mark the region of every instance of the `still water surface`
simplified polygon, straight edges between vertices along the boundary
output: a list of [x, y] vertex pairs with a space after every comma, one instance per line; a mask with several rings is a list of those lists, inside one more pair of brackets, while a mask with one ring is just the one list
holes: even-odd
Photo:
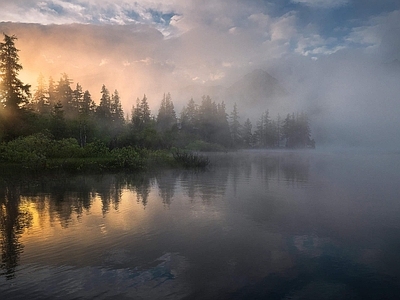
[[1, 240], [0, 299], [305, 299], [398, 299], [400, 292], [400, 153], [357, 153], [246, 151], [246, 152], [211, 154], [212, 165], [208, 171], [168, 170], [143, 174], [116, 174], [39, 177], [0, 177], [0, 220]]

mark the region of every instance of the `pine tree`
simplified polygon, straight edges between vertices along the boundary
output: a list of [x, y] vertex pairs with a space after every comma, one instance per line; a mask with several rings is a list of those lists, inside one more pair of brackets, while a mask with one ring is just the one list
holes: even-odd
[[57, 96], [56, 85], [54, 79], [51, 77], [49, 77], [48, 84], [48, 101], [51, 108], [53, 108], [55, 104], [56, 106], [57, 100]]
[[35, 92], [33, 96], [32, 103], [33, 109], [41, 114], [47, 114], [51, 112], [51, 108], [49, 104], [48, 97], [48, 92], [46, 88], [46, 85], [44, 77], [42, 74], [40, 74], [37, 81], [37, 86]]
[[246, 121], [243, 125], [242, 130], [242, 135], [244, 146], [244, 147], [248, 148], [252, 146], [253, 141], [252, 128], [252, 124], [249, 118], [248, 117]]
[[186, 106], [182, 109], [180, 121], [181, 130], [186, 133], [194, 137], [196, 137], [198, 133], [199, 117], [198, 107], [197, 106], [193, 99], [194, 98], [191, 98]]
[[51, 132], [53, 135], [55, 139], [61, 139], [66, 137], [66, 125], [63, 106], [61, 102], [62, 101], [58, 101], [54, 107], [53, 110], [51, 122]]
[[96, 111], [96, 106], [93, 100], [92, 100], [90, 92], [87, 90], [86, 90], [83, 95], [83, 99], [82, 103], [80, 107], [80, 114], [87, 116], [88, 116], [92, 114]]
[[73, 115], [76, 116], [81, 112], [84, 100], [84, 93], [82, 87], [78, 82], [76, 86], [76, 87], [72, 94], [72, 97], [71, 108], [73, 112]]
[[228, 115], [226, 112], [226, 107], [224, 101], [221, 102], [223, 103], [217, 104], [217, 114], [215, 138], [215, 142], [219, 143], [225, 147], [230, 147], [232, 143], [231, 135], [230, 132], [230, 128], [228, 120]]
[[150, 109], [148, 104], [146, 95], [144, 95], [141, 101], [138, 97], [136, 101], [136, 106], [132, 107], [131, 123], [135, 131], [141, 131], [147, 127], [148, 126], [152, 124], [151, 113]]
[[239, 121], [239, 116], [237, 108], [237, 104], [235, 102], [233, 109], [233, 110], [230, 115], [230, 128], [232, 140], [234, 147], [240, 146], [241, 142], [241, 125]]
[[137, 98], [136, 103], [136, 108], [134, 105], [132, 108], [131, 119], [131, 123], [134, 128], [134, 129], [138, 129], [141, 125], [142, 115], [142, 113], [140, 105], [140, 100], [141, 99]]
[[7, 110], [12, 113], [17, 112], [18, 110], [29, 102], [30, 92], [30, 85], [21, 83], [23, 82], [18, 77], [19, 71], [22, 70], [22, 66], [19, 62], [19, 57], [18, 53], [19, 51], [15, 46], [14, 40], [17, 40], [16, 36], [9, 36], [4, 33], [4, 40], [0, 44], [0, 101]]
[[103, 83], [103, 85], [101, 91], [102, 96], [101, 97], [99, 105], [96, 110], [96, 115], [99, 121], [101, 122], [105, 125], [110, 123], [111, 121], [111, 99], [109, 91]]
[[151, 113], [147, 99], [146, 95], [144, 93], [144, 97], [142, 99], [140, 103], [141, 119], [142, 126], [145, 127], [145, 126], [150, 124], [151, 120]]
[[265, 138], [266, 136], [265, 132], [266, 132], [265, 128], [264, 113], [263, 113], [259, 119], [257, 121], [256, 125], [256, 129], [254, 133], [254, 137], [255, 143], [257, 147], [264, 147], [266, 146], [266, 142]]
[[125, 122], [123, 108], [122, 110], [122, 105], [121, 103], [119, 94], [117, 90], [115, 90], [111, 98], [111, 109], [112, 121], [116, 127], [122, 127]]
[[57, 102], [59, 102], [62, 104], [65, 114], [66, 118], [71, 118], [76, 116], [75, 113], [76, 112], [73, 103], [73, 91], [71, 87], [72, 81], [65, 72], [64, 72], [58, 82], [56, 89], [55, 88]]
[[166, 96], [165, 93], [161, 102], [159, 111], [157, 117], [157, 130], [160, 132], [165, 132], [177, 127], [177, 119], [170, 93], [169, 92]]
[[211, 100], [210, 96], [202, 96], [202, 101], [199, 110], [199, 135], [203, 141], [209, 142], [213, 143], [218, 142], [215, 138], [215, 134], [218, 121], [218, 113], [217, 106], [215, 102]]

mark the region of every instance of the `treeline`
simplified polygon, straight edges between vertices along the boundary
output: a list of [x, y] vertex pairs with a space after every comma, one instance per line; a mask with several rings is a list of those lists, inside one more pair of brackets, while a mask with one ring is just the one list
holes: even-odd
[[202, 150], [223, 150], [235, 148], [295, 148], [314, 147], [315, 143], [311, 138], [309, 120], [305, 113], [289, 114], [284, 118], [271, 119], [268, 110], [260, 116], [254, 129], [248, 118], [242, 125], [236, 103], [231, 113], [227, 114], [225, 103], [216, 103], [208, 96], [203, 96], [199, 104], [191, 98], [177, 117], [171, 95], [167, 93], [162, 97], [157, 114], [151, 112], [146, 95], [136, 101], [129, 114], [125, 115], [121, 103], [120, 95], [116, 89], [112, 93], [104, 84], [101, 88], [101, 96], [97, 104], [88, 90], [84, 90], [80, 84], [73, 85], [73, 80], [64, 72], [57, 82], [51, 77], [47, 79], [40, 75], [32, 95], [29, 85], [24, 85], [17, 76], [22, 67], [18, 62], [18, 51], [13, 44], [17, 37], [5, 35], [4, 41], [0, 45], [0, 141], [8, 142], [22, 136], [27, 136], [40, 133], [57, 140], [70, 138], [75, 139], [80, 147], [84, 147], [89, 143], [101, 141], [110, 149], [132, 146], [139, 148], [154, 149], [167, 149], [172, 147]]

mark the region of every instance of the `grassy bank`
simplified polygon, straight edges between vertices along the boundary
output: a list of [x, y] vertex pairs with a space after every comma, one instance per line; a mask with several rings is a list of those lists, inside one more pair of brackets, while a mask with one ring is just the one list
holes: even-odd
[[139, 171], [155, 168], [166, 167], [203, 168], [209, 164], [208, 159], [202, 156], [186, 152], [162, 150], [150, 150], [131, 147], [116, 148], [111, 150], [102, 143], [98, 141], [88, 144], [83, 147], [79, 146], [77, 141], [73, 139], [54, 140], [42, 134], [37, 134], [32, 136], [22, 137], [17, 139], [0, 145], [0, 163], [3, 169], [15, 169], [37, 171], [43, 170], [54, 171], [60, 170], [70, 172], [87, 172], [118, 171], [122, 170]]

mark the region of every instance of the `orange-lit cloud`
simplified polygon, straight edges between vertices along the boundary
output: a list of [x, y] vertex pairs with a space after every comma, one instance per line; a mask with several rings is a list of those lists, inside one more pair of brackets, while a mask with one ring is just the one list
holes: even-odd
[[[394, 0], [378, 1], [353, 0], [350, 8], [349, 1], [315, 0], [270, 1], [236, 0], [171, 0], [165, 1], [143, 0], [138, 1], [122, 0], [31, 0], [1, 0], [0, 20], [12, 22], [0, 23], [0, 32], [18, 35], [17, 45], [24, 69], [21, 75], [35, 88], [36, 78], [41, 72], [45, 77], [53, 76], [56, 81], [64, 72], [91, 92], [93, 98], [98, 104], [102, 83], [111, 91], [118, 89], [126, 114], [139, 97], [148, 96], [152, 112], [156, 115], [163, 92], [171, 92], [177, 112], [193, 96], [198, 103], [202, 91], [208, 93], [208, 86], [229, 86], [254, 69], [265, 69], [277, 78], [292, 96], [290, 104], [279, 103], [270, 110], [285, 113], [289, 110], [306, 110], [315, 115], [321, 126], [328, 123], [325, 119], [330, 119], [335, 130], [341, 126], [334, 126], [350, 117], [348, 112], [358, 113], [358, 122], [353, 126], [356, 133], [372, 116], [377, 115], [380, 131], [391, 131], [383, 107], [387, 108], [389, 117], [400, 108], [393, 99], [399, 93], [398, 86], [392, 84], [400, 75], [387, 71], [387, 65], [400, 58], [400, 2]], [[196, 95], [179, 93], [184, 88], [195, 85]], [[224, 99], [228, 108], [234, 104], [230, 97]], [[332, 135], [340, 136], [347, 133], [340, 132]], [[347, 8], [347, 14], [340, 13]]]

